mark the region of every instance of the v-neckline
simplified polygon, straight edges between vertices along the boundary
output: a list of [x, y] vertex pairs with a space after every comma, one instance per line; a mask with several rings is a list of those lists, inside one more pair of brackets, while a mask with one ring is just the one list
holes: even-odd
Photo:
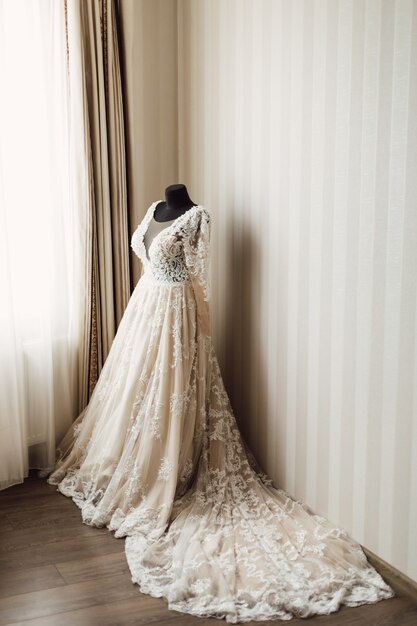
[[168, 231], [182, 218], [189, 215], [191, 211], [200, 207], [202, 205], [194, 205], [188, 209], [182, 214], [173, 220], [170, 225], [164, 228], [157, 233], [153, 238], [147, 251], [145, 243], [145, 238], [149, 228], [152, 219], [159, 224], [162, 222], [157, 222], [154, 217], [155, 210], [158, 205], [163, 200], [158, 200], [153, 203], [150, 207], [150, 219], [147, 220], [146, 227], [143, 234], [142, 239], [143, 246], [145, 251], [145, 256], [148, 262], [150, 261], [150, 257], [148, 255], [150, 252], [152, 246], [157, 239], [162, 233], [166, 233]]

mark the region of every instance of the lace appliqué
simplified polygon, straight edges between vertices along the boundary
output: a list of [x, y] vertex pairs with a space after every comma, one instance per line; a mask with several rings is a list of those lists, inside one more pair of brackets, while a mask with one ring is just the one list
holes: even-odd
[[153, 240], [149, 248], [149, 260], [146, 251], [144, 238], [156, 206], [161, 201], [156, 201], [150, 205], [144, 218], [132, 235], [131, 244], [132, 249], [142, 262], [144, 267], [144, 276], [151, 280], [170, 284], [175, 283], [185, 283], [190, 281], [190, 276], [197, 278], [202, 286], [207, 302], [209, 298], [209, 289], [207, 273], [209, 258], [210, 214], [206, 208], [199, 205], [193, 206], [180, 216], [169, 226], [158, 233]]
[[158, 480], [168, 481], [171, 475], [173, 467], [172, 462], [166, 457], [164, 457], [161, 462], [161, 463], [158, 474]]

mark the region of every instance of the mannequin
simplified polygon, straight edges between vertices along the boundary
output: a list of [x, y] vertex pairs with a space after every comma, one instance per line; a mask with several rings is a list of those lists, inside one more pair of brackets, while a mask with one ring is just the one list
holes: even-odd
[[165, 190], [166, 201], [163, 201], [156, 205], [154, 215], [145, 234], [144, 241], [147, 256], [149, 260], [149, 249], [153, 239], [160, 232], [171, 225], [175, 220], [186, 212], [186, 211], [196, 204], [190, 199], [185, 184], [175, 184], [168, 186]]
[[175, 184], [168, 186], [165, 190], [166, 201], [163, 201], [156, 206], [155, 213], [155, 218], [157, 222], [162, 222], [171, 221], [183, 214], [190, 208], [195, 205], [190, 198], [187, 190], [185, 184]]

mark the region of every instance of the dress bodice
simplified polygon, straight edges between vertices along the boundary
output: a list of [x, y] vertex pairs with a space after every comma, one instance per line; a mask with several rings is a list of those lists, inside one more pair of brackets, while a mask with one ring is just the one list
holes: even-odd
[[142, 262], [146, 276], [158, 282], [169, 283], [185, 283], [195, 278], [204, 289], [204, 294], [208, 300], [208, 279], [207, 275], [209, 255], [210, 219], [209, 211], [201, 205], [195, 205], [177, 218], [168, 226], [155, 235], [147, 252], [144, 241], [145, 236], [154, 214], [155, 207], [161, 200], [152, 203], [132, 236], [131, 247]]

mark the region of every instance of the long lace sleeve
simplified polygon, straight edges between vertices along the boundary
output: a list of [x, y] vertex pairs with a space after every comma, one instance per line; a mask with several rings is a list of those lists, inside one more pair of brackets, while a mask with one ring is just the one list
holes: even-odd
[[210, 311], [209, 305], [211, 292], [209, 271], [210, 259], [210, 214], [206, 208], [202, 207], [196, 213], [184, 238], [184, 250], [185, 260], [196, 297], [197, 312], [201, 330], [205, 334], [209, 336], [211, 334]]
[[133, 234], [131, 238], [131, 247], [134, 253], [140, 258], [141, 258], [141, 249], [143, 237], [142, 230], [142, 224], [139, 224]]

